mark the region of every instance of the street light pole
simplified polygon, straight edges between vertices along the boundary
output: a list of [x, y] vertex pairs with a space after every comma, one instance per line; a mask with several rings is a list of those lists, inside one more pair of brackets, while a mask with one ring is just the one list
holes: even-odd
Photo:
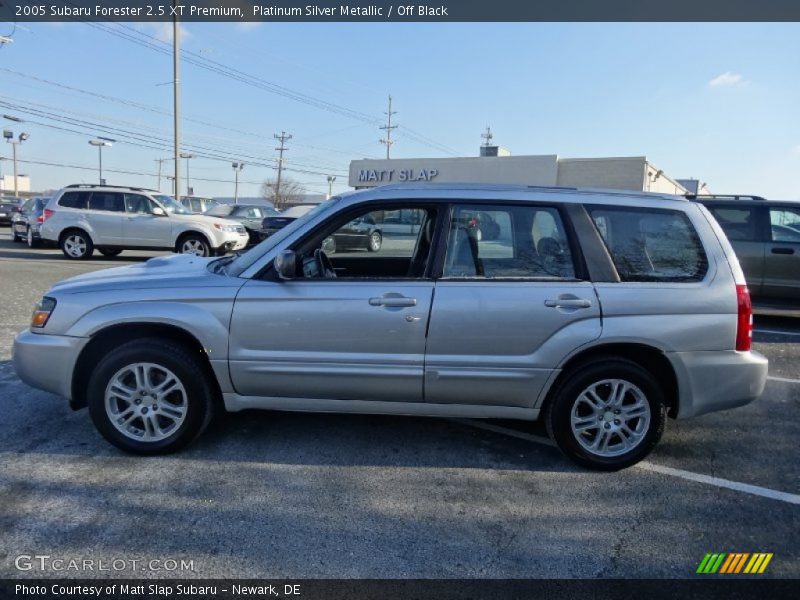
[[112, 145], [111, 141], [104, 138], [95, 139], [89, 140], [89, 144], [98, 148], [99, 170], [99, 184], [104, 186], [104, 181], [102, 173], [102, 148], [105, 146], [111, 147]]
[[[22, 143], [30, 137], [28, 133], [23, 132], [18, 135], [17, 140], [15, 140], [13, 131], [9, 130], [3, 130], [3, 136], [7, 142], [12, 144], [13, 177], [14, 179], [14, 194], [16, 198], [18, 195], [18, 182], [17, 159], [17, 145]], [[17, 118], [4, 115], [7, 119], [19, 122], [23, 121]]]
[[332, 195], [332, 185], [336, 178], [335, 176], [329, 176], [331, 175], [327, 176], [328, 188], [328, 199], [330, 199]]
[[234, 204], [238, 205], [238, 189], [239, 173], [244, 167], [244, 163], [240, 162], [233, 162], [232, 164], [235, 174], [235, 189]]
[[192, 192], [190, 182], [189, 159], [194, 158], [195, 155], [188, 153], [180, 153], [180, 157], [186, 159], [186, 166], [187, 192], [187, 196], [191, 196]]

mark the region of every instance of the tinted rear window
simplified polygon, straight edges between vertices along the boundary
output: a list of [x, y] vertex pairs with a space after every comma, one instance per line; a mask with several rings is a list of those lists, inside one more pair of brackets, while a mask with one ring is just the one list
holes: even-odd
[[759, 240], [756, 213], [755, 208], [746, 206], [733, 206], [705, 205], [716, 219], [730, 241], [755, 241]]
[[689, 282], [702, 280], [708, 268], [707, 257], [694, 227], [684, 213], [670, 210], [605, 207], [591, 207], [589, 211], [599, 232], [609, 251], [622, 281], [644, 281]]
[[94, 210], [118, 212], [124, 212], [125, 208], [123, 198], [123, 194], [114, 192], [93, 192], [89, 200], [88, 205], [89, 209]]
[[92, 192], [84, 191], [75, 191], [73, 192], [65, 192], [57, 203], [62, 207], [78, 209], [85, 209], [89, 198]]

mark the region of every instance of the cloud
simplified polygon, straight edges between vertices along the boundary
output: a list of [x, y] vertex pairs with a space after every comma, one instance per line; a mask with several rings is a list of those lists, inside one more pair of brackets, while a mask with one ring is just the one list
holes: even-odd
[[744, 80], [741, 74], [727, 71], [709, 80], [708, 85], [712, 87], [735, 86], [741, 84]]

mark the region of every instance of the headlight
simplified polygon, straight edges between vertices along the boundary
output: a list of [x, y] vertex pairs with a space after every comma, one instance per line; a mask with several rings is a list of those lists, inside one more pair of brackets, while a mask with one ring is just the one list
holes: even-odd
[[236, 233], [238, 230], [238, 226], [236, 225], [230, 225], [224, 224], [226, 225], [215, 223], [214, 226], [217, 229], [224, 232]]
[[56, 299], [49, 297], [44, 297], [37, 303], [32, 316], [31, 326], [35, 328], [41, 328], [45, 326], [49, 318], [56, 306]]

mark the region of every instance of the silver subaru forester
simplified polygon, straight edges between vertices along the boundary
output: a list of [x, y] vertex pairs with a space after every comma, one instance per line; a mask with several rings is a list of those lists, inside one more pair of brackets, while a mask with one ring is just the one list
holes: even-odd
[[[217, 411], [259, 409], [532, 420], [542, 417], [559, 448], [576, 463], [599, 470], [616, 470], [636, 463], [651, 451], [662, 435], [667, 417], [684, 418], [748, 404], [764, 391], [768, 360], [751, 350], [752, 320], [749, 295], [740, 266], [722, 230], [703, 206], [674, 196], [594, 190], [450, 184], [389, 186], [341, 195], [323, 203], [243, 255], [212, 259], [189, 256], [158, 257], [145, 263], [73, 277], [53, 286], [36, 305], [31, 326], [14, 339], [14, 364], [22, 381], [69, 398], [72, 409], [87, 407], [97, 429], [109, 442], [130, 453], [153, 454], [175, 451], [197, 438]], [[379, 251], [340, 243], [332, 254], [329, 239], [343, 240], [355, 220], [370, 219], [383, 238]]]

